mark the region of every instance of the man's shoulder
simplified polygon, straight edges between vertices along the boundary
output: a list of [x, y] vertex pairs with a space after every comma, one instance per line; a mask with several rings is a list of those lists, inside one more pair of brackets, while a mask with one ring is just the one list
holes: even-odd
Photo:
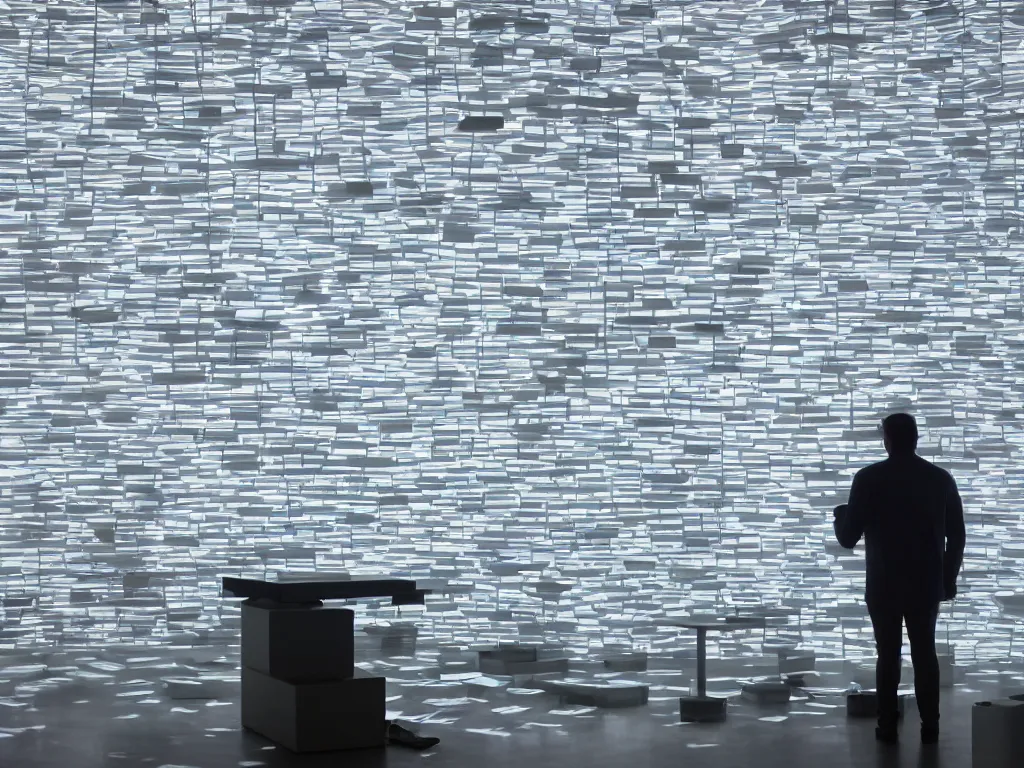
[[952, 474], [946, 469], [933, 462], [926, 459], [920, 456], [916, 456], [918, 462], [930, 472], [936, 476], [946, 479], [952, 480]]
[[884, 471], [886, 466], [886, 461], [883, 460], [866, 466], [856, 472], [855, 477], [859, 477], [862, 479], [868, 479]]
[[929, 466], [936, 477], [946, 483], [955, 485], [955, 481], [950, 471], [938, 465], [931, 462], [926, 462]]
[[880, 482], [884, 484], [884, 462], [877, 462], [863, 467], [856, 472], [853, 479], [853, 483], [865, 490], [877, 486]]
[[919, 456], [915, 456], [913, 464], [909, 465], [902, 463], [894, 463], [892, 459], [885, 459], [866, 466], [857, 471], [855, 476], [863, 480], [886, 477], [893, 472], [903, 472], [910, 471], [923, 472], [937, 479], [952, 480], [952, 475], [945, 469]]

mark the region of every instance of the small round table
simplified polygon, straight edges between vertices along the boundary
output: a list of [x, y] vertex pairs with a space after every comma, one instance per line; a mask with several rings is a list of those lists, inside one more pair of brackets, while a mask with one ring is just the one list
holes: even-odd
[[711, 697], [707, 695], [706, 652], [706, 637], [708, 631], [724, 632], [764, 627], [764, 619], [732, 615], [689, 617], [672, 618], [659, 621], [659, 625], [697, 630], [697, 695], [680, 697], [680, 721], [685, 722], [720, 722], [726, 720], [727, 698], [721, 697]]

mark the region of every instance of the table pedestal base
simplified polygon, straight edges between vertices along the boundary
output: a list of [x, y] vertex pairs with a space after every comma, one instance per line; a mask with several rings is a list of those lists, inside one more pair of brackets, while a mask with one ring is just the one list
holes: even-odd
[[727, 706], [728, 699], [724, 698], [701, 696], [686, 696], [680, 698], [680, 722], [689, 722], [706, 723], [721, 722], [726, 720]]

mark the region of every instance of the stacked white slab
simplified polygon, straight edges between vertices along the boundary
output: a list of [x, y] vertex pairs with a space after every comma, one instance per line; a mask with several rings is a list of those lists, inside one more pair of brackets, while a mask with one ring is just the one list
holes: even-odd
[[972, 711], [972, 768], [1020, 768], [1024, 763], [1024, 694], [1010, 698], [976, 703]]
[[379, 640], [381, 652], [385, 656], [414, 656], [418, 634], [418, 627], [410, 623], [394, 623], [386, 625], [374, 625], [366, 627], [363, 631], [369, 636]]
[[778, 665], [779, 675], [783, 678], [791, 678], [798, 681], [809, 675], [814, 675], [816, 667], [816, 657], [814, 651], [801, 649], [779, 649], [778, 654]]
[[562, 675], [569, 673], [569, 661], [560, 647], [538, 646], [530, 646], [514, 644], [502, 644], [495, 648], [479, 651], [479, 671], [485, 675], [511, 676]]
[[312, 752], [384, 746], [386, 709], [385, 678], [356, 675], [354, 664], [354, 613], [346, 608], [299, 607], [245, 601], [242, 606], [242, 725], [295, 752]]

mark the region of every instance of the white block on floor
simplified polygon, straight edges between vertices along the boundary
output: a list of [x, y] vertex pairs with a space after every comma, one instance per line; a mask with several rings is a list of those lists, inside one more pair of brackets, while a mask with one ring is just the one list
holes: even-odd
[[411, 656], [415, 654], [418, 632], [418, 627], [411, 623], [402, 622], [385, 625], [371, 625], [362, 629], [366, 634], [379, 640], [382, 653], [386, 656]]
[[[846, 697], [847, 711], [847, 716], [857, 718], [875, 718], [878, 712], [877, 703], [877, 692], [873, 690], [861, 690], [848, 693]], [[915, 699], [912, 695], [905, 693], [898, 693], [898, 717], [903, 718], [909, 704]]]
[[809, 650], [787, 649], [780, 649], [778, 656], [778, 669], [780, 677], [787, 678], [800, 679], [814, 673], [816, 668], [816, 658], [814, 652]]
[[354, 613], [351, 609], [316, 607], [264, 607], [246, 602], [242, 604], [241, 653], [243, 666], [282, 680], [297, 682], [343, 679], [352, 677], [354, 670]]
[[789, 703], [791, 694], [791, 687], [784, 682], [770, 681], [762, 681], [742, 685], [741, 694], [743, 698], [761, 705], [772, 705]]
[[1024, 700], [1005, 699], [977, 702], [972, 709], [972, 768], [1018, 768], [1024, 764]]
[[853, 666], [848, 670], [847, 677], [849, 678], [848, 682], [852, 682], [866, 688], [875, 686], [876, 673], [875, 663], [873, 660], [868, 664], [861, 663]]
[[364, 676], [323, 682], [295, 683], [279, 680], [256, 670], [242, 667], [242, 725], [295, 752], [312, 752], [379, 747], [385, 745], [386, 700], [385, 678]]
[[628, 652], [618, 653], [607, 656], [603, 659], [603, 665], [608, 669], [614, 671], [646, 671], [648, 666], [648, 656], [647, 652]]
[[542, 690], [557, 695], [567, 704], [603, 708], [612, 708], [636, 706], [648, 703], [649, 685], [642, 683], [616, 680], [600, 681], [576, 680], [564, 680], [540, 681], [538, 685]]
[[479, 671], [485, 675], [511, 676], [555, 674], [567, 674], [569, 670], [569, 659], [554, 659], [530, 661], [507, 661], [503, 659], [481, 658], [479, 662]]
[[956, 671], [954, 663], [954, 658], [952, 653], [939, 653], [938, 656], [940, 675], [940, 688], [952, 688], [956, 680]]

